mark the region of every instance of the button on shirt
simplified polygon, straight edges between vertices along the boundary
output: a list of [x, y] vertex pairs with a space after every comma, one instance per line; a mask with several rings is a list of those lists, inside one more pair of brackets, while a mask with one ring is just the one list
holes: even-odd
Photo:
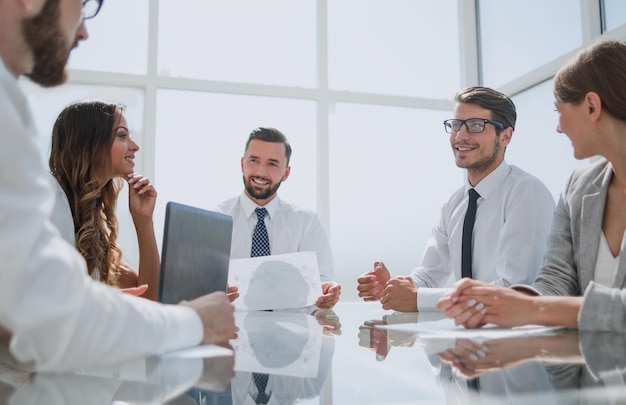
[[[474, 229], [472, 262], [473, 278], [503, 286], [521, 283], [530, 284], [541, 265], [555, 205], [551, 193], [540, 180], [515, 166], [503, 163], [474, 187], [480, 195]], [[417, 303], [419, 311], [435, 310], [436, 302], [450, 289], [444, 287], [451, 274], [455, 281], [461, 279], [462, 229], [468, 202], [468, 189], [472, 187], [467, 180], [465, 186], [456, 191], [442, 207], [440, 216], [434, 226], [420, 265], [412, 271], [411, 275], [419, 289]]]
[[[270, 242], [271, 252], [274, 255], [310, 251], [316, 251], [321, 281], [325, 282], [333, 280], [334, 274], [333, 258], [326, 232], [316, 213], [289, 203], [277, 197], [264, 206], [268, 212], [265, 218], [265, 222]], [[231, 249], [231, 259], [249, 258], [253, 234], [257, 219], [254, 210], [259, 206], [243, 193], [238, 196], [222, 203], [218, 206], [218, 210], [233, 217], [233, 235]]]

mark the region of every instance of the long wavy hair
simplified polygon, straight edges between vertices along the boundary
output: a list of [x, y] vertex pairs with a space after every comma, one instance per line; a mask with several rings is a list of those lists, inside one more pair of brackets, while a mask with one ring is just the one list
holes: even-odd
[[117, 198], [124, 182], [119, 178], [110, 179], [106, 175], [110, 170], [111, 161], [110, 154], [115, 135], [113, 131], [115, 123], [119, 121], [124, 109], [124, 105], [95, 100], [89, 100], [70, 104], [59, 114], [53, 128], [49, 166], [52, 174], [60, 184], [68, 198], [74, 222], [77, 248], [86, 260], [89, 274], [98, 271], [100, 281], [115, 286], [122, 253], [116, 242], [118, 234], [118, 222], [115, 214]]

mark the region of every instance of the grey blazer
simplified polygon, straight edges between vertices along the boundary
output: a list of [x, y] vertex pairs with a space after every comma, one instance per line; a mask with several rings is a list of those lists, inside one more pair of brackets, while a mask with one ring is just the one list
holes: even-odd
[[541, 295], [581, 296], [584, 291], [584, 301], [578, 316], [578, 327], [582, 330], [615, 330], [626, 331], [626, 291], [622, 291], [626, 278], [626, 250], [621, 250], [618, 268], [613, 280], [612, 289], [592, 282], [602, 227], [607, 190], [612, 174], [612, 166], [607, 160], [603, 159], [584, 168], [574, 171], [556, 206], [543, 264], [534, 281], [533, 286]]

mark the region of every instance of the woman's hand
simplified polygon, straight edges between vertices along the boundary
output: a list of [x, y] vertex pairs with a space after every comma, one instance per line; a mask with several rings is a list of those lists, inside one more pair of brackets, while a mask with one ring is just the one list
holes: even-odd
[[151, 184], [149, 179], [137, 173], [132, 173], [125, 176], [129, 186], [129, 209], [134, 220], [141, 218], [147, 218], [151, 219], [156, 203], [157, 192], [153, 185]]

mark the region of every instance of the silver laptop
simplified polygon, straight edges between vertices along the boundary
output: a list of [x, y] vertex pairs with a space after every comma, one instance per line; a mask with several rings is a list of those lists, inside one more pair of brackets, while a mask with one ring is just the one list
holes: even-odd
[[166, 210], [162, 249], [159, 290], [159, 301], [165, 303], [176, 304], [183, 300], [190, 300], [215, 291], [226, 291], [229, 265], [232, 230], [232, 217], [227, 215], [174, 202], [167, 202]]

